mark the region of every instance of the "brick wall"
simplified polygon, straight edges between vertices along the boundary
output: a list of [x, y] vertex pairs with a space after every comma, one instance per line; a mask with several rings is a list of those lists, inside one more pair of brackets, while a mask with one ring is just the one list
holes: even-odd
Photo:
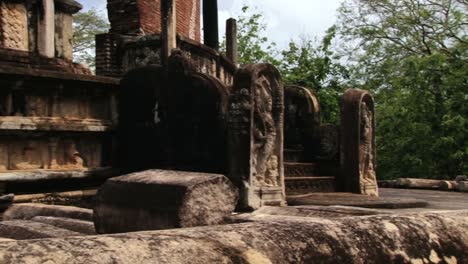
[[[108, 9], [109, 19], [111, 23], [111, 33], [126, 34], [151, 34], [160, 33], [161, 28], [160, 9], [160, 0], [108, 0]], [[195, 40], [199, 42], [201, 30], [200, 25], [200, 0], [176, 0], [177, 22], [177, 32], [186, 37]]]

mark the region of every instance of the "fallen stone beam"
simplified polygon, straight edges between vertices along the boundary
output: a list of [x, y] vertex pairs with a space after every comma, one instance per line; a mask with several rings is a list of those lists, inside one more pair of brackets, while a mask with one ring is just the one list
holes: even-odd
[[59, 217], [76, 219], [88, 221], [93, 221], [93, 214], [92, 210], [70, 206], [47, 205], [43, 204], [23, 203], [25, 204], [15, 204], [10, 207], [4, 212], [3, 216], [3, 220], [29, 220], [37, 216], [44, 216]]
[[74, 179], [92, 178], [99, 179], [104, 179], [109, 178], [112, 176], [117, 175], [118, 171], [110, 168], [97, 168], [99, 169], [81, 170], [67, 170], [69, 171], [61, 170], [45, 170], [23, 171], [14, 171], [0, 172], [0, 183], [8, 183], [12, 182], [16, 183], [27, 182], [33, 182], [51, 180]]
[[92, 197], [96, 195], [97, 191], [96, 189], [89, 189], [87, 190], [82, 190], [63, 192], [40, 193], [34, 194], [30, 194], [18, 195], [14, 196], [13, 202], [16, 203], [30, 203], [38, 200], [43, 199], [50, 197], [55, 197], [67, 199], [84, 199]]
[[138, 231], [167, 229], [221, 224], [234, 210], [237, 203], [238, 195], [237, 189], [224, 175], [202, 173], [162, 170], [148, 170], [110, 179], [103, 184], [96, 195], [96, 205], [94, 209], [94, 221], [97, 233], [102, 234]]
[[94, 224], [93, 222], [76, 219], [60, 217], [40, 216], [36, 216], [31, 219], [31, 221], [42, 223], [54, 226], [60, 228], [88, 235], [96, 235]]
[[451, 190], [458, 190], [458, 182], [454, 181], [445, 181], [441, 180], [439, 184], [439, 189], [442, 190], [450, 191]]
[[20, 240], [25, 240], [36, 239], [65, 237], [76, 236], [81, 236], [81, 233], [75, 232], [65, 229], [59, 228], [55, 226], [33, 221], [23, 220], [16, 220], [12, 221], [4, 221], [0, 222], [0, 237], [11, 239]]
[[257, 222], [231, 225], [215, 226], [173, 230], [155, 231], [99, 236], [77, 237], [24, 241], [4, 242], [0, 244], [0, 263], [44, 263], [48, 261], [52, 263], [156, 263], [333, 263], [468, 263], [468, 211], [452, 211], [403, 215], [388, 215], [352, 217], [332, 221], [325, 219], [298, 217], [291, 221], [285, 220]]
[[399, 178], [396, 183], [399, 188], [407, 188], [412, 189], [410, 188], [417, 189], [439, 189], [440, 184], [441, 180], [424, 179], [406, 178]]

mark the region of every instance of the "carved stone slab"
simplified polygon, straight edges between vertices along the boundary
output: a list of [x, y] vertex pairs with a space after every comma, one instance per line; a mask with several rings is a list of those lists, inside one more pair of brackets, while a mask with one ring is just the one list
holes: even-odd
[[349, 89], [344, 94], [342, 98], [341, 115], [341, 127], [342, 131], [341, 146], [341, 164], [342, 172], [339, 181], [339, 188], [343, 191], [357, 193], [372, 196], [378, 196], [378, 189], [376, 177], [376, 167], [375, 126], [374, 101], [370, 93], [366, 91], [357, 89]]
[[19, 50], [28, 51], [28, 32], [27, 11], [25, 5], [20, 3], [0, 1], [0, 47]]
[[229, 177], [240, 189], [241, 196], [239, 205], [240, 209], [256, 209], [265, 205], [285, 205], [283, 157], [283, 133], [284, 101], [284, 91], [279, 72], [275, 67], [269, 64], [253, 64], [239, 70], [235, 75], [233, 91], [230, 100], [228, 118], [229, 131], [228, 135], [229, 153]]

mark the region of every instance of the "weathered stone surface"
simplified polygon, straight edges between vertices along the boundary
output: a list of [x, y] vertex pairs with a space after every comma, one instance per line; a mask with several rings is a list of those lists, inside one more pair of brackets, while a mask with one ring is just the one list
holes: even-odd
[[[437, 191], [431, 190], [405, 189], [381, 188], [380, 198], [389, 198], [393, 199], [396, 198], [405, 200], [408, 199], [414, 199], [426, 201], [428, 204], [428, 206], [424, 208], [401, 209], [397, 210], [399, 212], [408, 212], [423, 211], [432, 210], [430, 211], [439, 210], [468, 210], [468, 193], [458, 192]], [[393, 209], [390, 211], [395, 211]]]
[[468, 181], [463, 181], [459, 182], [458, 189], [459, 187], [459, 191], [464, 192], [468, 192]]
[[[236, 220], [241, 221], [241, 220], [248, 221], [260, 221], [274, 219], [283, 219], [287, 220], [292, 217], [316, 217], [330, 219], [354, 216], [366, 216], [384, 214], [389, 214], [389, 212], [380, 210], [346, 206], [312, 206], [299, 206], [277, 207], [266, 206], [249, 214], [241, 214], [232, 216], [230, 219], [234, 221]], [[274, 218], [277, 216], [281, 218]]]
[[83, 235], [77, 232], [73, 232], [65, 229], [55, 227], [55, 226], [47, 224], [32, 221], [22, 220], [16, 220], [12, 221], [4, 221], [0, 222], [0, 237], [3, 237], [18, 240], [38, 239], [45, 238], [55, 238], [62, 237], [78, 236]]
[[96, 206], [94, 210], [94, 220], [97, 233], [114, 233], [147, 230], [152, 230], [220, 224], [224, 218], [233, 212], [237, 201], [237, 190], [224, 175], [188, 172], [155, 170], [150, 170], [118, 177], [109, 180], [99, 189], [96, 199]]
[[453, 190], [457, 190], [458, 188], [458, 182], [454, 181], [447, 181], [441, 180], [439, 184], [439, 189], [442, 190], [446, 190], [448, 191]]
[[71, 14], [61, 13], [55, 14], [55, 20], [56, 26], [55, 31], [55, 57], [62, 58], [68, 60], [73, 60], [73, 47], [72, 43], [73, 39], [73, 19]]
[[20, 219], [27, 220], [31, 219], [36, 216], [45, 216], [60, 217], [76, 219], [88, 221], [93, 221], [93, 214], [92, 210], [69, 206], [59, 206], [39, 204], [30, 204], [26, 203], [24, 204], [15, 204], [8, 209], [3, 215], [3, 220], [9, 220]]
[[412, 198], [406, 198], [392, 197], [382, 198], [371, 196], [362, 195], [350, 193], [311, 193], [306, 195], [290, 196], [287, 199], [289, 205], [329, 205], [334, 205], [351, 206], [369, 208], [385, 208], [389, 209], [406, 208], [416, 208], [429, 206], [426, 201]]
[[456, 175], [456, 180], [457, 182], [464, 181], [468, 181], [468, 177], [465, 175], [458, 175], [457, 177]]
[[284, 90], [280, 75], [277, 69], [269, 64], [252, 64], [236, 72], [233, 89], [229, 104], [228, 123], [228, 145], [230, 155], [228, 165], [229, 177], [240, 189], [240, 198], [239, 207], [243, 210], [253, 210], [265, 205], [285, 205], [284, 169], [283, 162], [283, 136], [284, 114]]
[[55, 56], [55, 0], [41, 0], [39, 7], [40, 11], [38, 12], [42, 15], [37, 16], [38, 18], [38, 29], [37, 34], [38, 50], [39, 54], [45, 57], [52, 58]]
[[441, 180], [426, 179], [410, 178], [399, 178], [396, 183], [398, 187], [403, 188], [425, 189], [439, 189], [440, 183], [441, 185]]
[[341, 140], [340, 144], [341, 148], [341, 167], [342, 171], [338, 181], [338, 190], [341, 191], [363, 194], [371, 196], [378, 196], [378, 189], [376, 175], [376, 156], [375, 133], [375, 124], [374, 101], [372, 96], [369, 92], [358, 89], [349, 89], [342, 95], [341, 110]]
[[14, 194], [6, 194], [8, 195], [4, 195], [0, 196], [0, 212], [2, 212], [12, 205], [13, 201], [15, 197]]
[[468, 259], [468, 211], [418, 214], [413, 215], [350, 217], [335, 221], [313, 218], [289, 221], [281, 220], [178, 230], [145, 232], [92, 237], [55, 239], [28, 241], [7, 242], [0, 244], [0, 262], [5, 264], [29, 261], [40, 263], [52, 260], [56, 263], [143, 263], [318, 263], [466, 263]]
[[57, 217], [40, 216], [36, 216], [31, 219], [31, 221], [38, 222], [54, 226], [60, 228], [76, 232], [83, 234], [92, 235], [96, 235], [94, 224], [93, 222], [69, 218]]

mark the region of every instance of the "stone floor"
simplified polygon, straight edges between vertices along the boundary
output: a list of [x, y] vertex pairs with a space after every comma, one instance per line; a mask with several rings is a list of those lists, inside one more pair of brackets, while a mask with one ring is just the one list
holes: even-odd
[[[428, 190], [406, 189], [392, 189], [380, 188], [380, 194], [382, 198], [391, 197], [396, 197], [414, 199], [425, 200], [428, 204], [427, 208], [423, 208], [417, 209], [423, 211], [428, 210], [432, 211], [437, 210], [464, 210], [468, 209], [468, 193], [456, 192], [438, 191]], [[414, 211], [414, 209], [401, 209], [404, 211]]]
[[315, 193], [306, 195], [294, 196], [288, 197], [288, 204], [294, 206], [305, 206], [309, 205], [320, 206], [326, 206], [335, 205], [359, 207], [372, 208], [397, 212], [433, 211], [436, 210], [457, 210], [468, 209], [468, 193], [452, 192], [426, 190], [406, 189], [392, 189], [380, 188], [380, 197], [371, 197], [347, 193]]

